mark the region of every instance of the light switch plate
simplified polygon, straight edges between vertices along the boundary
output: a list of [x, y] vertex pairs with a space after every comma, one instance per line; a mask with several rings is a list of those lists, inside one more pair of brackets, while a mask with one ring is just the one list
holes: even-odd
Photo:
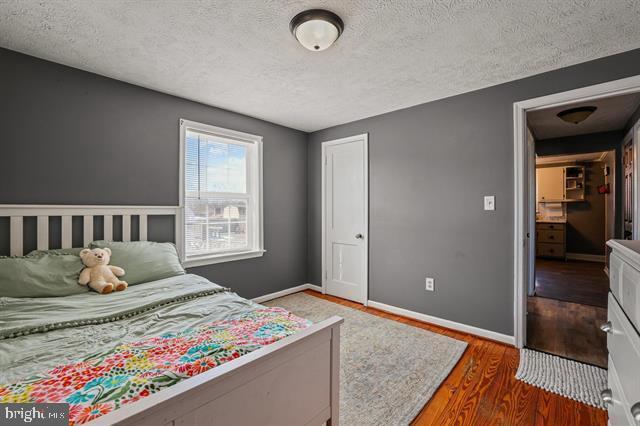
[[484, 210], [489, 211], [491, 211], [495, 210], [495, 196], [484, 196]]

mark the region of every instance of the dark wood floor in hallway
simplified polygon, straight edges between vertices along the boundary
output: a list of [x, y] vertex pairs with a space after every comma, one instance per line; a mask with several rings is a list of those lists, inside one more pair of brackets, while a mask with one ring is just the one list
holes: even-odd
[[535, 297], [528, 297], [527, 334], [527, 347], [606, 368], [607, 362], [606, 336], [598, 327], [607, 320], [607, 294], [609, 287], [608, 278], [605, 273], [603, 263], [578, 261], [567, 261], [536, 259], [536, 282]]
[[565, 426], [590, 425], [604, 425], [608, 422], [606, 412], [574, 401], [516, 380], [515, 375], [519, 360], [519, 351], [514, 347], [453, 330], [369, 308], [353, 302], [307, 290], [308, 294], [385, 318], [468, 342], [468, 347], [458, 363], [414, 421], [412, 425], [524, 425], [561, 425]]
[[527, 346], [534, 349], [606, 368], [607, 360], [606, 334], [600, 330], [599, 326], [607, 320], [607, 310], [603, 308], [538, 297], [528, 297], [527, 331]]
[[542, 259], [538, 258], [535, 263], [536, 273], [536, 279], [535, 296], [606, 308], [609, 285], [608, 278], [604, 271], [604, 263], [569, 260], [565, 261]]

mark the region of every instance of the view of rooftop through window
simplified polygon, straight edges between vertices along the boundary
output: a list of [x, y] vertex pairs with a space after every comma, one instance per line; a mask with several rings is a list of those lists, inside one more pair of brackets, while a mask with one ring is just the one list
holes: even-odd
[[245, 250], [249, 248], [247, 213], [250, 202], [247, 180], [247, 147], [231, 140], [204, 133], [187, 130], [185, 137], [185, 200], [186, 252], [187, 256]]

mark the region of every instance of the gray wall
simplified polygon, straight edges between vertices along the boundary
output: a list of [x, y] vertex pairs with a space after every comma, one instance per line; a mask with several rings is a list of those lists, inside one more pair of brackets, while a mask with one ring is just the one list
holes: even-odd
[[[6, 50], [0, 48], [0, 203], [140, 205], [177, 205], [178, 199], [179, 117], [264, 136], [264, 210], [266, 254], [260, 258], [198, 268], [191, 270], [223, 285], [230, 286], [245, 297], [255, 297], [306, 282], [306, 203], [306, 133], [153, 91]], [[7, 222], [0, 224], [0, 240], [6, 240]], [[171, 230], [163, 230], [160, 234], [171, 235]], [[172, 227], [171, 222], [159, 225]], [[6, 245], [0, 248], [6, 254]]]
[[[513, 199], [512, 102], [640, 73], [639, 50], [343, 125], [308, 135], [266, 122], [0, 49], [0, 203], [109, 204], [176, 204], [178, 195], [178, 118], [184, 118], [264, 136], [265, 235], [267, 254], [261, 258], [199, 268], [193, 270], [250, 298], [306, 282], [321, 283], [320, 141], [366, 132], [370, 133], [370, 299], [508, 334], [513, 332], [512, 258], [513, 254]], [[496, 194], [497, 211], [482, 211], [482, 195]], [[424, 276], [436, 277], [436, 293], [424, 292]], [[0, 224], [0, 234], [7, 233], [8, 224]]]
[[[309, 259], [308, 272], [309, 282], [321, 283], [321, 159], [320, 142], [365, 132], [369, 133], [370, 176], [369, 299], [506, 334], [513, 334], [513, 102], [630, 76], [640, 73], [640, 49], [630, 52], [366, 119], [312, 133], [309, 138], [308, 163]], [[483, 195], [495, 194], [497, 211], [483, 212]], [[435, 277], [435, 292], [425, 292], [424, 285], [425, 276]]]
[[574, 253], [605, 255], [605, 195], [597, 193], [597, 186], [604, 184], [603, 164], [599, 162], [585, 164], [586, 179], [585, 186], [585, 202], [567, 203], [567, 252]]
[[[575, 154], [614, 150], [615, 151], [614, 184], [612, 189], [615, 194], [622, 194], [622, 144], [623, 138], [626, 132], [623, 130], [614, 131], [548, 139], [536, 141], [535, 146], [536, 154], [542, 156], [566, 154]], [[614, 232], [616, 238], [621, 238], [622, 234], [622, 195], [615, 198], [615, 206], [616, 214], [614, 224]]]

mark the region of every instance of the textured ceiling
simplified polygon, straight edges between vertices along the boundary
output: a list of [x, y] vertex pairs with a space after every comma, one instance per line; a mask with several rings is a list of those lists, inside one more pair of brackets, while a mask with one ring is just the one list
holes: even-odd
[[[10, 49], [306, 131], [312, 131], [640, 47], [640, 1], [634, 0], [318, 0], [277, 1], [273, 0], [207, 1], [55, 0], [0, 0], [0, 45]], [[333, 47], [323, 52], [309, 52], [297, 43], [289, 32], [288, 22], [297, 13], [310, 7], [324, 7], [337, 12], [345, 22], [345, 32]]]
[[[527, 122], [532, 132], [537, 140], [617, 130], [623, 129], [633, 114], [640, 106], [640, 92], [631, 94], [611, 97], [586, 102], [574, 103], [527, 113]], [[575, 124], [565, 122], [556, 116], [560, 111], [580, 106], [596, 106], [597, 110], [581, 123]]]

